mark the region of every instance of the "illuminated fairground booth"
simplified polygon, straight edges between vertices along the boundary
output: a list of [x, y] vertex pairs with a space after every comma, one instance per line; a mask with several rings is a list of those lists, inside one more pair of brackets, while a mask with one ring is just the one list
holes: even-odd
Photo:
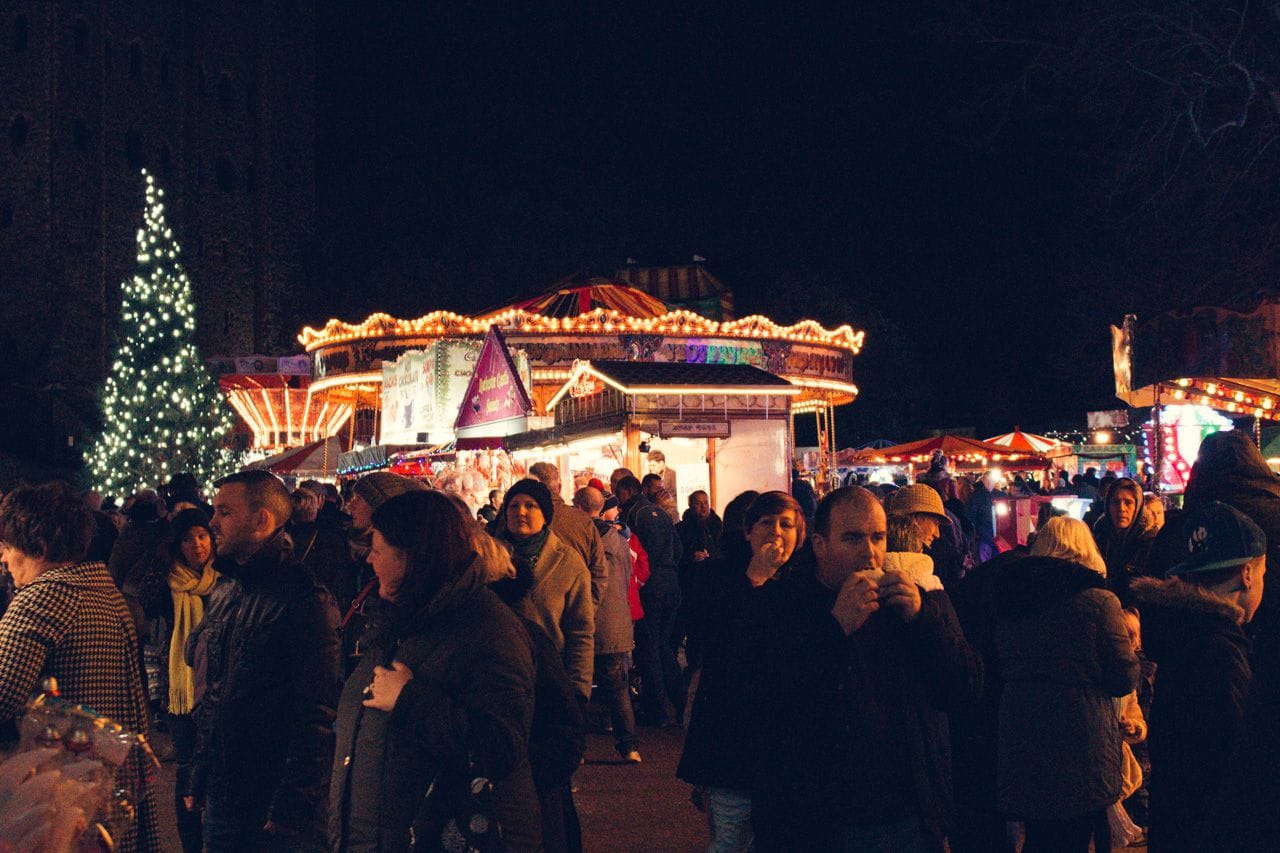
[[1120, 327], [1111, 326], [1116, 395], [1131, 406], [1152, 406], [1152, 419], [1144, 431], [1144, 460], [1159, 474], [1160, 488], [1177, 492], [1184, 488], [1202, 439], [1210, 433], [1233, 427], [1233, 418], [1253, 418], [1255, 440], [1261, 437], [1261, 422], [1280, 420], [1280, 301], [1268, 297], [1245, 312], [1209, 306], [1166, 312], [1139, 324], [1131, 314]]
[[[707, 439], [734, 443], [734, 434], [688, 433], [689, 424], [725, 423], [740, 398], [764, 393], [740, 394], [734, 384], [718, 387], [719, 367], [748, 367], [771, 378], [768, 385], [768, 421], [785, 423], [785, 443], [777, 447], [783, 465], [790, 465], [791, 419], [798, 414], [815, 416], [828, 461], [834, 458], [833, 408], [854, 401], [859, 390], [853, 381], [853, 359], [861, 349], [864, 334], [844, 325], [831, 331], [810, 320], [783, 327], [760, 315], [733, 320], [731, 300], [720, 297], [702, 299], [728, 320], [711, 319], [683, 308], [673, 309], [641, 290], [608, 279], [574, 279], [542, 296], [472, 317], [438, 310], [412, 320], [374, 314], [358, 325], [331, 319], [322, 329], [305, 328], [299, 338], [314, 363], [309, 392], [313, 405], [346, 406], [354, 413], [345, 425], [352, 445], [365, 454], [361, 469], [399, 465], [408, 473], [458, 464], [459, 455], [502, 451], [512, 458], [483, 464], [519, 473], [520, 460], [535, 446], [513, 436], [561, 427], [559, 403], [573, 397], [566, 384], [588, 374], [590, 362], [600, 383], [625, 396], [610, 380], [638, 392], [599, 366], [628, 362], [714, 368], [692, 386], [698, 392], [672, 391], [676, 411], [655, 419], [636, 418], [625, 438], [619, 422], [614, 445], [600, 444], [600, 458], [642, 473], [665, 464], [675, 471], [689, 464], [688, 481], [710, 485], [713, 469], [706, 461]], [[460, 422], [491, 330], [500, 333], [503, 358], [493, 359], [481, 380], [495, 386], [508, 371], [527, 392], [529, 411], [514, 414], [505, 403], [494, 422], [482, 415]], [[633, 281], [662, 280], [673, 294], [672, 279], [633, 270]], [[702, 415], [703, 399], [721, 401], [719, 418]], [[683, 283], [679, 292], [686, 304], [695, 304], [700, 293]], [[744, 445], [757, 426], [744, 426], [737, 434]], [[629, 394], [637, 406], [647, 405], [648, 392]], [[691, 491], [676, 480], [679, 494]], [[781, 393], [776, 379], [790, 387]], [[697, 407], [684, 405], [696, 395]]]

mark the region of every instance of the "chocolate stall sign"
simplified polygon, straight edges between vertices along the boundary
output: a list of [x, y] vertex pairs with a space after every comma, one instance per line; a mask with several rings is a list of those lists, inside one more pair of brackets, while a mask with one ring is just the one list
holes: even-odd
[[725, 421], [659, 421], [659, 435], [663, 438], [683, 437], [698, 438], [729, 438], [731, 430], [730, 423]]

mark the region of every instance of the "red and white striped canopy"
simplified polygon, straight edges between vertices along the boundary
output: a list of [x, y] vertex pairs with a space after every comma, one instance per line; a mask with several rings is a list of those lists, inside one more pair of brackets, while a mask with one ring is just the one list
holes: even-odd
[[1031, 433], [1024, 432], [1015, 427], [1015, 431], [987, 439], [987, 442], [1005, 447], [1012, 451], [1024, 453], [1048, 454], [1066, 447], [1063, 443], [1047, 437]]

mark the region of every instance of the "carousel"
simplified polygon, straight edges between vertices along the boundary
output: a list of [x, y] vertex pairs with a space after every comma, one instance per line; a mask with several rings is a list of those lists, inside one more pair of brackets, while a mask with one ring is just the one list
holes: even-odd
[[[410, 320], [377, 313], [356, 324], [333, 319], [319, 329], [305, 327], [299, 337], [313, 365], [307, 392], [311, 410], [350, 411], [343, 423], [346, 444], [364, 454], [366, 471], [376, 457], [391, 466], [410, 460], [420, 468], [457, 459], [459, 451], [485, 451], [487, 468], [502, 468], [487, 457], [487, 452], [521, 444], [513, 435], [538, 431], [540, 451], [549, 452], [548, 441], [556, 426], [556, 406], [590, 371], [582, 365], [633, 362], [711, 367], [697, 375], [696, 384], [672, 386], [670, 396], [679, 400], [674, 411], [653, 422], [631, 418], [625, 440], [593, 447], [590, 454], [640, 473], [674, 459], [690, 468], [688, 482], [710, 479], [692, 469], [709, 466], [707, 441], [733, 442], [730, 430], [706, 425], [727, 423], [725, 401], [744, 398], [739, 387], [704, 386], [719, 377], [718, 367], [751, 367], [770, 378], [748, 381], [746, 388], [767, 388], [770, 400], [784, 395], [786, 406], [769, 408], [769, 417], [790, 419], [782, 456], [789, 461], [795, 416], [813, 416], [817, 423], [825, 472], [834, 470], [834, 409], [857, 399], [852, 366], [865, 337], [847, 325], [828, 330], [810, 319], [784, 326], [762, 316], [733, 317], [731, 298], [716, 297], [716, 320], [684, 308], [672, 308], [648, 293], [617, 280], [579, 277], [558, 283], [550, 292], [472, 316], [438, 310]], [[471, 388], [491, 332], [499, 334], [506, 354], [496, 372], [478, 381], [497, 386], [509, 372], [527, 392], [528, 412], [505, 411], [500, 426], [458, 418], [476, 391]], [[777, 396], [768, 383], [776, 379], [791, 385], [795, 392]], [[620, 368], [612, 367], [594, 378], [607, 387]], [[635, 399], [646, 399], [655, 389], [640, 384]], [[738, 428], [744, 442], [751, 425]]]

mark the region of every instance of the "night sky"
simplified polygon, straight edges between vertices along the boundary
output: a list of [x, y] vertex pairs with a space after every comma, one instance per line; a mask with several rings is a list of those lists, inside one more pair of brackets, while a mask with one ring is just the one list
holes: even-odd
[[[1269, 206], [1235, 198], [1265, 184], [1272, 154], [1250, 160], [1220, 199], [1205, 201], [1204, 175], [1249, 155], [1248, 140], [1273, 130], [1274, 108], [1261, 100], [1244, 126], [1198, 141], [1176, 120], [1183, 96], [1198, 100], [1202, 122], [1235, 108], [1233, 78], [1197, 95], [1144, 72], [1187, 52], [1129, 56], [1151, 23], [1099, 27], [1116, 4], [1031, 13], [1021, 4], [810, 4], [813, 8], [594, 3], [570, 13], [495, 4], [388, 3], [322, 4], [318, 57], [318, 289], [303, 322], [362, 318], [375, 309], [410, 317], [438, 308], [475, 312], [535, 292], [576, 271], [607, 276], [630, 256], [643, 265], [685, 263], [696, 253], [735, 292], [739, 314], [760, 311], [786, 323], [807, 315], [868, 330], [868, 345], [854, 367], [864, 395], [840, 413], [841, 442], [885, 437], [908, 440], [927, 427], [971, 426], [984, 436], [1012, 428], [1082, 427], [1085, 409], [1113, 407], [1107, 327], [1129, 309], [1146, 314], [1181, 297], [1244, 293], [1273, 278], [1270, 249], [1224, 274], [1224, 232], [1239, 235], [1273, 222]], [[1206, 21], [1204, 39], [1233, 39], [1244, 64], [1273, 62], [1273, 19], [1262, 14], [1244, 38]], [[1142, 159], [1161, 131], [1168, 133], [1162, 155]], [[1250, 217], [1245, 225], [1221, 211], [1230, 203]]]

